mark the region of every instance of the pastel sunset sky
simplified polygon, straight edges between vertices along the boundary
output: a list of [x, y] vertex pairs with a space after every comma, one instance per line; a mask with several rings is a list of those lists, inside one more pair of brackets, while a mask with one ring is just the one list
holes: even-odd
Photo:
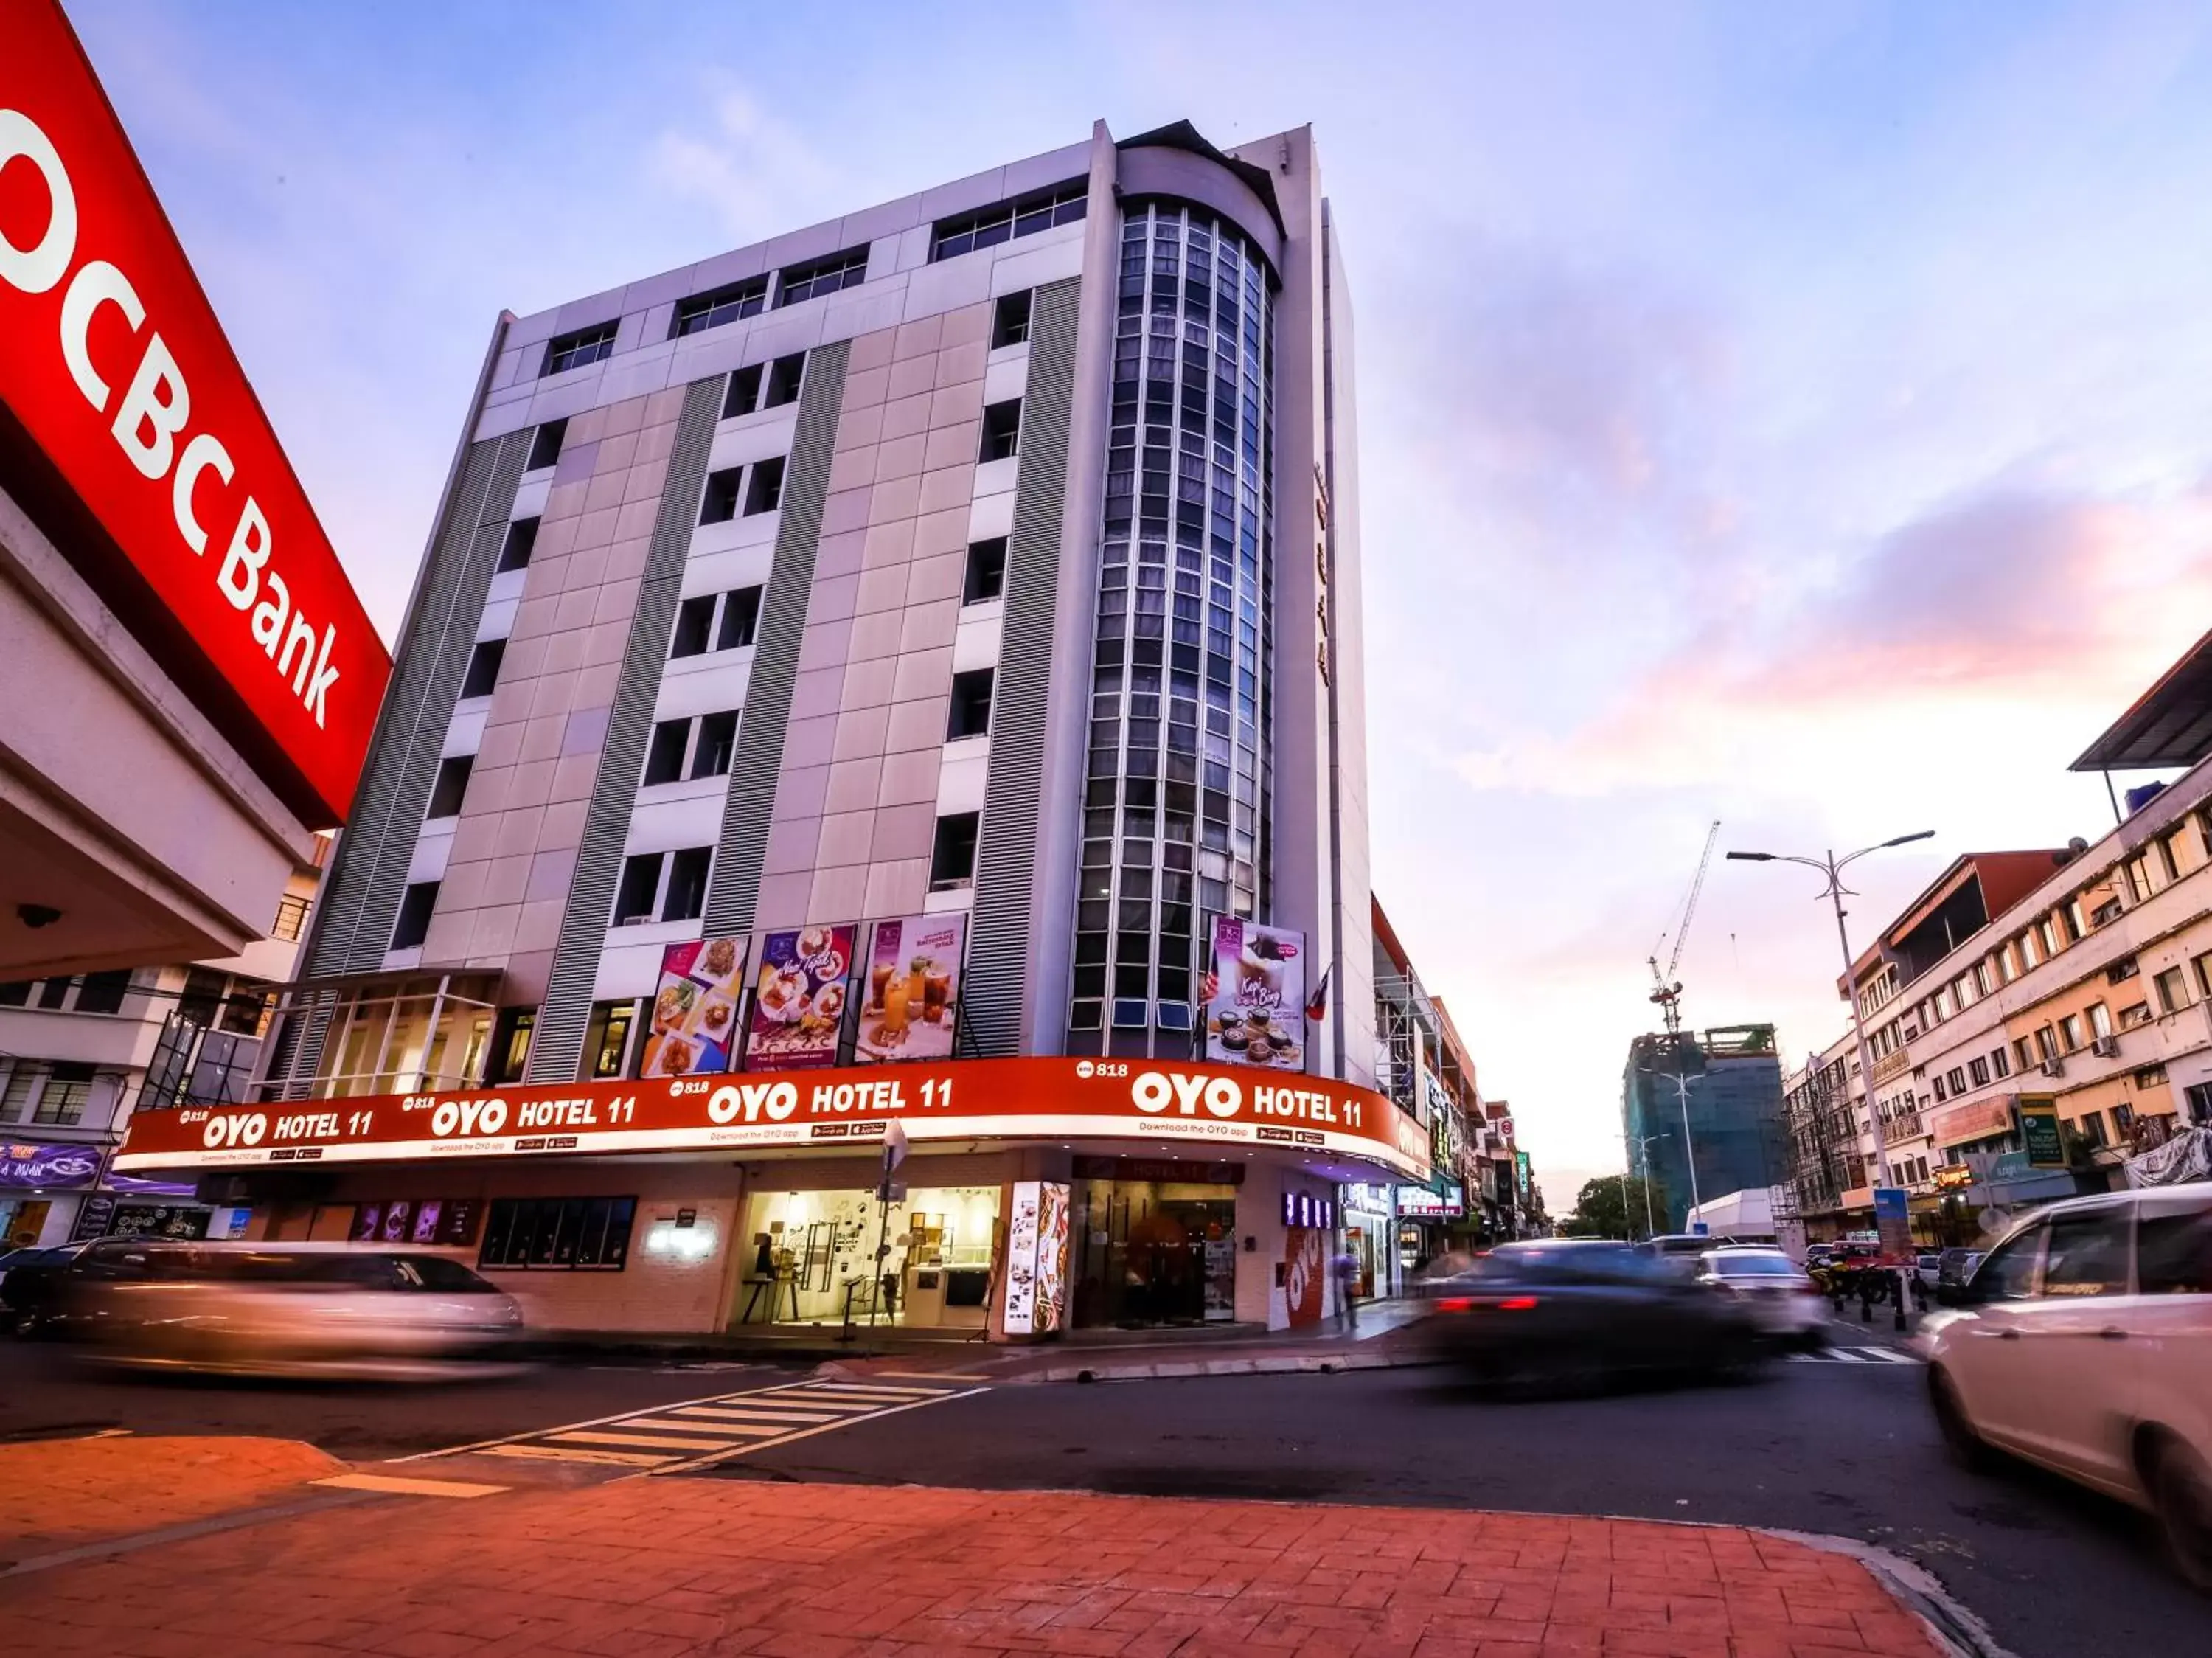
[[[1587, 1175], [1620, 1167], [1619, 1081], [1627, 1040], [1651, 1023], [1645, 960], [1680, 901], [1711, 820], [1728, 845], [1816, 851], [1929, 827], [1935, 840], [1863, 864], [1856, 942], [1961, 851], [2093, 839], [2112, 823], [2101, 783], [2063, 768], [2212, 617], [2212, 11], [2185, 4], [1164, 4], [799, 7], [79, 0], [70, 13], [371, 614], [396, 626], [496, 312], [525, 312], [1085, 136], [1094, 117], [1125, 135], [1183, 117], [1222, 144], [1312, 123], [1345, 240], [1358, 314], [1376, 882], [1400, 932], [1474, 1047], [1485, 1094], [1509, 1098], [1557, 1208]], [[1773, 1021], [1794, 1058], [1840, 1030], [1835, 942], [1809, 871], [1717, 863], [1683, 964], [1692, 1024]]]

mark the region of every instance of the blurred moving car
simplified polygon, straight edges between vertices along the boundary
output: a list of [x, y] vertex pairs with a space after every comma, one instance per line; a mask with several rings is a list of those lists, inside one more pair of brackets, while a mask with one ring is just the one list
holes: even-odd
[[399, 1380], [495, 1373], [510, 1367], [524, 1321], [516, 1301], [464, 1265], [435, 1253], [320, 1245], [215, 1244], [105, 1239], [47, 1271], [29, 1299], [36, 1320], [80, 1342], [103, 1361], [130, 1365], [265, 1375]]
[[[5, 1273], [0, 1275], [0, 1322], [14, 1334], [28, 1338], [52, 1325], [67, 1271], [75, 1260], [97, 1246], [91, 1243], [71, 1244], [15, 1251], [4, 1259]], [[131, 1240], [105, 1240], [117, 1249], [127, 1247]]]
[[1733, 1246], [1707, 1252], [1699, 1258], [1700, 1281], [1742, 1301], [1762, 1331], [1777, 1340], [1801, 1348], [1818, 1348], [1826, 1341], [1828, 1303], [1811, 1277], [1778, 1247]]
[[1922, 1252], [1916, 1256], [1915, 1277], [1922, 1286], [1931, 1292], [1937, 1288], [1940, 1279], [1942, 1255], [1940, 1252]]
[[1984, 1256], [1983, 1252], [1960, 1247], [1950, 1247], [1940, 1252], [1936, 1289], [1961, 1289], [1968, 1283]]
[[1504, 1243], [1477, 1259], [1468, 1270], [1427, 1284], [1432, 1314], [1419, 1326], [1433, 1356], [1461, 1366], [1479, 1381], [1500, 1384], [1591, 1385], [1621, 1375], [1741, 1373], [1753, 1366], [1772, 1346], [1750, 1305], [1698, 1280], [1688, 1265], [1650, 1248], [1615, 1241], [1552, 1239]]
[[2158, 1515], [2181, 1572], [2199, 1588], [2212, 1590], [2212, 1182], [2065, 1200], [2024, 1222], [1989, 1253], [1964, 1289], [1943, 1292], [1948, 1308], [1929, 1314], [1922, 1329], [1933, 1409], [1953, 1453], [1971, 1466], [1996, 1449], [2015, 1454]]

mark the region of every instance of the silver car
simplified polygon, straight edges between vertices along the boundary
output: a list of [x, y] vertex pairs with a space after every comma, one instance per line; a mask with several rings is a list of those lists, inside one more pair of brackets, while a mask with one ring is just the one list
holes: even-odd
[[1785, 1253], [1776, 1247], [1742, 1246], [1708, 1250], [1699, 1259], [1699, 1280], [1744, 1302], [1762, 1331], [1773, 1339], [1800, 1347], [1818, 1347], [1825, 1342], [1829, 1306], [1809, 1276]]

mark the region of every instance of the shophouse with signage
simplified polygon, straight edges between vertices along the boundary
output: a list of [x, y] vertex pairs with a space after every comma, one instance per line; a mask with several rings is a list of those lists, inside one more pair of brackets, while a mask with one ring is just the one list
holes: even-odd
[[1098, 125], [1086, 141], [495, 326], [353, 813], [249, 1101], [225, 1111], [140, 1114], [124, 1165], [199, 1172], [265, 1236], [412, 1238], [481, 1262], [548, 1325], [686, 1330], [855, 1317], [1027, 1336], [1082, 1324], [1310, 1324], [1333, 1308], [1324, 1263], [1346, 1217], [1343, 1186], [1432, 1181], [1431, 1125], [1375, 1072], [1351, 302], [1310, 132], [1298, 129], [1223, 151], [1184, 123], [1120, 140]]
[[295, 871], [315, 857], [315, 833], [345, 819], [389, 670], [389, 657], [349, 585], [76, 37], [53, 0], [9, 4], [0, 66], [0, 979], [44, 981], [239, 954], [266, 935]]
[[1783, 1177], [1789, 1161], [1780, 1064], [1771, 1025], [1750, 1025], [1675, 1034], [1652, 1033], [1632, 1041], [1623, 1081], [1623, 1129], [1638, 1168], [1648, 1174], [1665, 1207], [1664, 1228], [1679, 1232], [1692, 1204], [1747, 1188], [1770, 1186]]

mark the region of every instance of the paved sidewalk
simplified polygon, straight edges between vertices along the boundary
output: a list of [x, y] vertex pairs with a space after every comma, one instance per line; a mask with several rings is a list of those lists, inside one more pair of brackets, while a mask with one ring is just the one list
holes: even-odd
[[0, 1445], [0, 1565], [82, 1543], [204, 1518], [270, 1501], [310, 1480], [343, 1472], [346, 1466], [310, 1446], [289, 1439], [211, 1436], [153, 1437], [118, 1435]]
[[360, 1651], [413, 1655], [763, 1655], [765, 1658], [898, 1658], [1030, 1653], [1142, 1658], [1296, 1653], [1298, 1658], [1552, 1658], [1592, 1654], [1675, 1658], [1940, 1658], [1931, 1637], [1854, 1559], [1743, 1529], [1490, 1514], [675, 1478], [624, 1480], [579, 1490], [532, 1490], [459, 1503], [419, 1496], [377, 1499], [22, 1576], [0, 1594], [0, 1649], [121, 1658], [300, 1658]]

